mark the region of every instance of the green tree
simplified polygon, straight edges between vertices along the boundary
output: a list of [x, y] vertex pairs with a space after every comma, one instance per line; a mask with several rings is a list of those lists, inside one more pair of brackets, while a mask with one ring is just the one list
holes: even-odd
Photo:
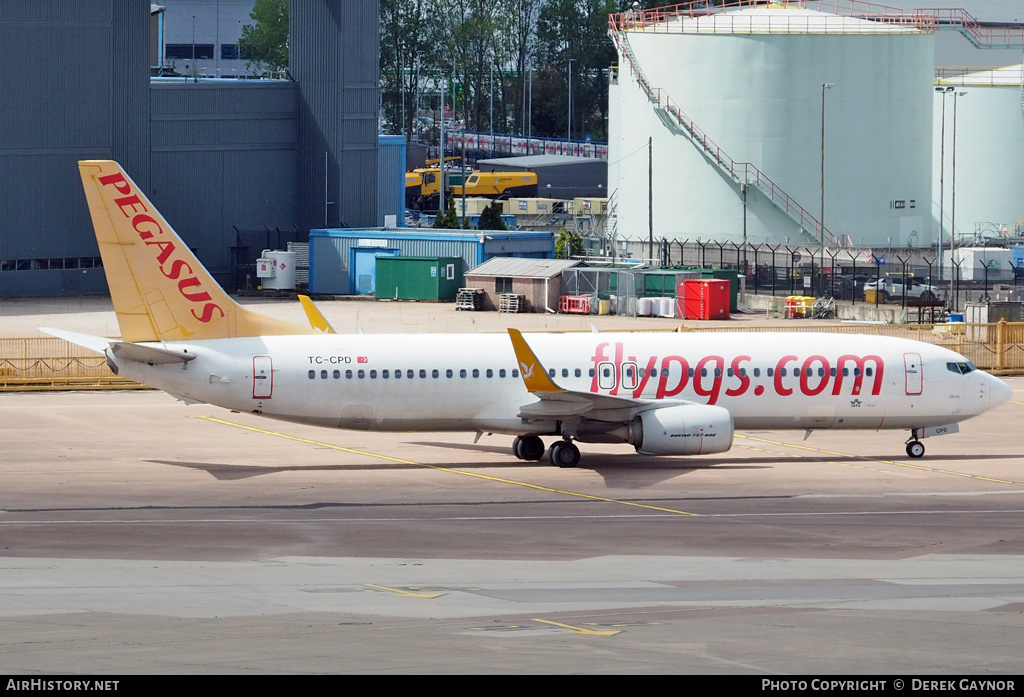
[[239, 46], [240, 55], [248, 56], [247, 68], [254, 70], [259, 76], [271, 72], [282, 72], [288, 67], [289, 8], [289, 0], [256, 0], [250, 16], [256, 23], [252, 25], [247, 24], [243, 26]]
[[559, 232], [555, 242], [555, 257], [561, 259], [567, 259], [576, 256], [582, 256], [585, 250], [582, 236], [577, 232], [571, 232], [563, 228]]
[[390, 133], [415, 134], [415, 119], [418, 113], [420, 89], [428, 77], [422, 73], [428, 57], [432, 39], [427, 13], [431, 8], [431, 0], [380, 0], [380, 78], [384, 118]]
[[499, 202], [494, 201], [485, 208], [480, 217], [478, 222], [477, 229], [484, 230], [506, 230], [508, 229], [501, 217], [501, 206]]
[[438, 229], [460, 229], [463, 227], [459, 216], [456, 212], [454, 198], [450, 195], [447, 199], [447, 207], [444, 213], [437, 216], [432, 227]]

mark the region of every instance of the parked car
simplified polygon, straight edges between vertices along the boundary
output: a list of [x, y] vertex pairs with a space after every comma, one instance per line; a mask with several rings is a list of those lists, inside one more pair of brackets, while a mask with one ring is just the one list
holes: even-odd
[[864, 291], [877, 290], [879, 302], [900, 301], [904, 296], [908, 299], [930, 301], [939, 298], [939, 292], [936, 287], [928, 284], [921, 277], [905, 276], [898, 274], [888, 274], [878, 279], [874, 278], [864, 283]]
[[875, 279], [873, 276], [866, 274], [845, 274], [836, 276], [832, 293], [834, 297], [846, 300], [864, 300], [864, 284]]

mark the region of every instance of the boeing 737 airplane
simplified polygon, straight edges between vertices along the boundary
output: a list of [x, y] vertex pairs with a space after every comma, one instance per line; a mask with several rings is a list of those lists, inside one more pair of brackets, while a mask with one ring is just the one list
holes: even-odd
[[[520, 459], [574, 467], [581, 457], [576, 443], [626, 443], [646, 455], [691, 455], [726, 452], [733, 444], [734, 429], [901, 429], [910, 431], [905, 450], [912, 459], [924, 456], [923, 438], [957, 432], [958, 423], [1010, 400], [1011, 388], [953, 351], [923, 342], [878, 336], [813, 333], [626, 333], [530, 334], [414, 335], [338, 335], [309, 301], [304, 303], [313, 326], [298, 326], [241, 308], [223, 291], [120, 166], [112, 161], [81, 161], [80, 171], [121, 333], [117, 340], [52, 329], [44, 331], [103, 354], [113, 372], [192, 402], [200, 402], [277, 419], [336, 428], [387, 431], [459, 431], [513, 435], [512, 453]], [[547, 449], [542, 437], [555, 438]]]

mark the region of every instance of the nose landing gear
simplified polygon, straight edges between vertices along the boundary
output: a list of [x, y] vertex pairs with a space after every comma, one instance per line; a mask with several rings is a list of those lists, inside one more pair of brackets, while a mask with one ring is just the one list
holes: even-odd
[[906, 451], [909, 457], [916, 459], [922, 458], [925, 453], [925, 446], [915, 436], [908, 440], [906, 447]]

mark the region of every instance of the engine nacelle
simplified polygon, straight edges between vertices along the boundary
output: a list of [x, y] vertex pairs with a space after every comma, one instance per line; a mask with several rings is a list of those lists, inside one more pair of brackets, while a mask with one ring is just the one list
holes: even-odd
[[649, 455], [694, 455], [726, 452], [732, 447], [734, 429], [732, 416], [729, 411], [722, 407], [710, 405], [679, 405], [645, 411], [636, 416], [631, 424], [629, 441], [639, 453]]

